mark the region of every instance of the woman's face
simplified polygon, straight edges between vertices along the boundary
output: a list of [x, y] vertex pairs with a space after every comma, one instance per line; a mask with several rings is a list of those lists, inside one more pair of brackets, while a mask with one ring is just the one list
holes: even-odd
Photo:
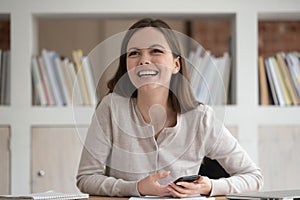
[[152, 27], [147, 27], [141, 29], [134, 33], [128, 43], [127, 50], [127, 70], [129, 74], [130, 79], [137, 89], [145, 88], [162, 87], [169, 88], [169, 86], [172, 74], [176, 73], [180, 70], [179, 58], [174, 58], [170, 48], [162, 32]]

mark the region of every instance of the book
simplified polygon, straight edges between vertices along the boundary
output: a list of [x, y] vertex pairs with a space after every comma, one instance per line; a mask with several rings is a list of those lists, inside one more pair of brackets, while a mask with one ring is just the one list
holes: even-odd
[[276, 60], [275, 56], [273, 56], [271, 57], [273, 64], [274, 64], [276, 73], [279, 81], [279, 85], [281, 92], [282, 92], [285, 104], [286, 105], [291, 105], [292, 103], [291, 97], [290, 96], [288, 92], [287, 86], [284, 79], [282, 70], [281, 69], [279, 66], [277, 59]]
[[33, 83], [33, 87], [35, 91], [35, 95], [37, 99], [37, 103], [41, 105], [48, 105], [46, 95], [44, 91], [43, 84], [41, 78], [41, 73], [40, 73], [36, 57], [33, 57], [32, 60], [32, 64], [31, 68], [32, 74]]
[[291, 75], [290, 75], [288, 67], [285, 61], [285, 54], [284, 52], [280, 52], [276, 54], [276, 56], [279, 66], [280, 67], [282, 71], [283, 77], [284, 80], [289, 94], [291, 98], [293, 104], [295, 105], [299, 105], [300, 103], [300, 98], [298, 97], [296, 89], [293, 83], [293, 81]]
[[53, 58], [54, 53], [53, 51], [49, 51], [45, 49], [43, 49], [42, 52], [42, 57], [45, 65], [45, 69], [46, 69], [49, 76], [49, 80], [52, 87], [56, 105], [61, 106], [65, 105], [64, 104], [62, 95], [62, 91], [58, 78], [58, 74]]
[[291, 52], [286, 55], [286, 59], [289, 70], [295, 87], [299, 98], [300, 98], [300, 64], [299, 57], [297, 52]]
[[202, 70], [201, 69], [201, 63], [203, 60], [202, 51], [202, 47], [199, 45], [196, 49], [196, 51], [191, 51], [189, 54], [188, 62], [190, 66], [190, 82], [193, 92], [196, 93], [198, 85], [199, 85], [199, 75], [200, 75]]
[[195, 73], [197, 74], [198, 78], [198, 82], [196, 85], [195, 95], [198, 101], [204, 103], [208, 103], [209, 88], [208, 81], [209, 78], [211, 73], [210, 72], [214, 69], [210, 65], [212, 58], [211, 52], [210, 51], [206, 51], [204, 52], [204, 56], [202, 59], [201, 64], [198, 68], [198, 69]]
[[[209, 62], [211, 58], [211, 52], [209, 51], [204, 51], [202, 55], [199, 56], [199, 59], [197, 69], [195, 72], [196, 80], [197, 80], [195, 84], [195, 92], [197, 97], [200, 96], [201, 89], [203, 86], [205, 78], [205, 76], [208, 70], [207, 67]], [[198, 101], [202, 101], [201, 97], [199, 97]]]
[[64, 105], [71, 105], [71, 100], [67, 86], [66, 78], [64, 74], [62, 65], [62, 61], [60, 57], [57, 53], [54, 53], [53, 58], [54, 63], [57, 71], [57, 75], [58, 75], [57, 79], [60, 85], [62, 98], [63, 100]]
[[283, 106], [287, 105], [286, 104], [283, 93], [282, 89], [280, 84], [279, 75], [277, 72], [275, 63], [274, 62], [273, 56], [266, 58], [267, 62], [266, 61], [268, 68], [269, 66], [271, 76], [272, 78], [273, 86], [276, 92], [278, 100], [278, 104], [277, 105]]
[[270, 96], [268, 88], [267, 78], [265, 66], [264, 62], [264, 58], [263, 56], [259, 56], [258, 60], [259, 74], [259, 81], [260, 97], [260, 104], [263, 105], [270, 105], [270, 100], [269, 98]]
[[36, 58], [39, 69], [42, 82], [44, 91], [46, 96], [48, 106], [49, 105], [55, 105], [55, 102], [51, 86], [49, 80], [48, 75], [45, 68], [43, 60], [40, 56], [37, 56]]
[[278, 105], [279, 103], [277, 94], [275, 88], [273, 78], [271, 74], [271, 71], [269, 63], [267, 59], [264, 59], [264, 61], [267, 77], [269, 84], [270, 89], [271, 91], [272, 97], [274, 104], [274, 105]]
[[230, 56], [228, 52], [225, 52], [223, 56], [216, 59], [217, 71], [216, 80], [218, 80], [217, 84], [215, 85], [215, 89], [213, 93], [214, 98], [213, 99], [213, 104], [216, 105], [226, 105], [227, 103], [227, 96], [229, 92], [230, 70], [231, 72], [231, 60]]
[[13, 199], [25, 199], [42, 200], [58, 200], [58, 199], [62, 200], [81, 199], [88, 199], [89, 197], [89, 195], [84, 193], [66, 193], [51, 191], [46, 191], [48, 192], [39, 193], [35, 193], [23, 195], [0, 195], [0, 199], [4, 199], [8, 200]]
[[65, 81], [67, 92], [70, 103], [71, 106], [72, 104], [72, 100], [73, 86], [71, 74], [68, 69], [69, 62], [70, 62], [68, 58], [63, 58], [62, 62], [61, 60], [61, 65], [63, 74]]
[[93, 71], [87, 56], [86, 58], [85, 55], [82, 59], [82, 67], [86, 76], [86, 81], [91, 105], [96, 105], [97, 101], [96, 94], [96, 86], [95, 81], [93, 75]]
[[197, 71], [193, 72], [197, 74], [197, 78], [199, 82], [196, 85], [196, 90], [195, 92], [197, 100], [203, 103], [211, 105], [223, 105], [227, 103], [227, 98], [229, 91], [229, 86], [231, 71], [231, 59], [228, 52], [225, 52], [222, 57], [216, 57], [208, 51], [205, 51], [201, 63], [198, 67]]
[[77, 76], [76, 75], [75, 67], [73, 63], [68, 61], [69, 60], [65, 60], [65, 64], [70, 75], [71, 82], [72, 84], [72, 101], [74, 105], [84, 105], [83, 95], [81, 93], [83, 92], [80, 89], [80, 88]]
[[76, 73], [80, 90], [81, 90], [81, 92], [84, 102], [85, 105], [91, 105], [90, 97], [89, 96], [88, 89], [86, 81], [86, 76], [82, 66], [82, 60], [83, 54], [82, 50], [79, 49], [72, 52], [73, 59], [75, 63]]

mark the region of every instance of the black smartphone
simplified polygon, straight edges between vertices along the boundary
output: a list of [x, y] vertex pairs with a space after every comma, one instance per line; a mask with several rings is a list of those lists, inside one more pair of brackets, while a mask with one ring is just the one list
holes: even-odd
[[177, 182], [193, 182], [200, 178], [200, 175], [190, 175], [188, 176], [184, 176], [180, 177], [174, 181], [175, 185]]

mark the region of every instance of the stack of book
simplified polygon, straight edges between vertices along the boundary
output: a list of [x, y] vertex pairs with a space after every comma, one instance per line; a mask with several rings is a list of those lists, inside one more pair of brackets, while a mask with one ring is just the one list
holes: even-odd
[[259, 72], [260, 101], [260, 105], [277, 105], [282, 106], [299, 105], [300, 103], [300, 56], [299, 52], [290, 52], [286, 53], [282, 52], [279, 52], [274, 55], [264, 57], [259, 55], [259, 63], [258, 61]]
[[211, 54], [211, 52], [205, 50], [200, 46], [198, 46], [195, 51], [190, 51], [188, 61], [190, 72], [190, 79], [191, 87], [197, 100], [202, 103], [210, 105], [226, 105], [229, 94], [229, 86], [231, 71], [231, 58], [228, 52], [225, 52], [222, 57], [217, 57]]
[[1, 50], [0, 48], [0, 105], [9, 105], [10, 101], [10, 50]]
[[73, 61], [68, 58], [63, 58], [54, 51], [43, 49], [41, 55], [42, 56], [33, 56], [32, 61], [32, 68], [33, 94], [33, 105], [51, 106], [54, 105], [58, 106], [77, 105], [91, 106], [96, 104], [96, 88], [92, 69], [87, 57], [83, 55], [82, 50], [76, 50], [72, 52]]

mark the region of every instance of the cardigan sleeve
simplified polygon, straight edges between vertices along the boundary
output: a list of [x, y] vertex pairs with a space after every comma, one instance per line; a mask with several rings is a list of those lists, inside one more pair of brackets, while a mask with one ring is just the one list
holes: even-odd
[[261, 189], [263, 185], [263, 179], [260, 168], [254, 163], [247, 153], [233, 136], [215, 116], [212, 109], [208, 108], [204, 118], [203, 124], [205, 128], [205, 137], [207, 141], [203, 143], [205, 143], [207, 152], [207, 156], [218, 161], [226, 171], [230, 174], [230, 178], [211, 179], [212, 187], [211, 196], [224, 195], [230, 193], [237, 193], [249, 191], [253, 191]]
[[108, 101], [104, 99], [103, 100], [96, 110], [95, 114], [93, 116], [91, 124], [89, 128], [82, 153], [77, 176], [76, 175], [77, 183], [77, 187], [83, 192], [92, 195], [119, 196], [139, 196], [139, 193], [137, 189], [137, 181], [128, 181], [109, 176], [106, 176], [106, 167], [107, 161], [111, 152], [112, 145], [111, 140], [111, 135], [112, 129], [109, 105], [110, 104], [104, 103]]

